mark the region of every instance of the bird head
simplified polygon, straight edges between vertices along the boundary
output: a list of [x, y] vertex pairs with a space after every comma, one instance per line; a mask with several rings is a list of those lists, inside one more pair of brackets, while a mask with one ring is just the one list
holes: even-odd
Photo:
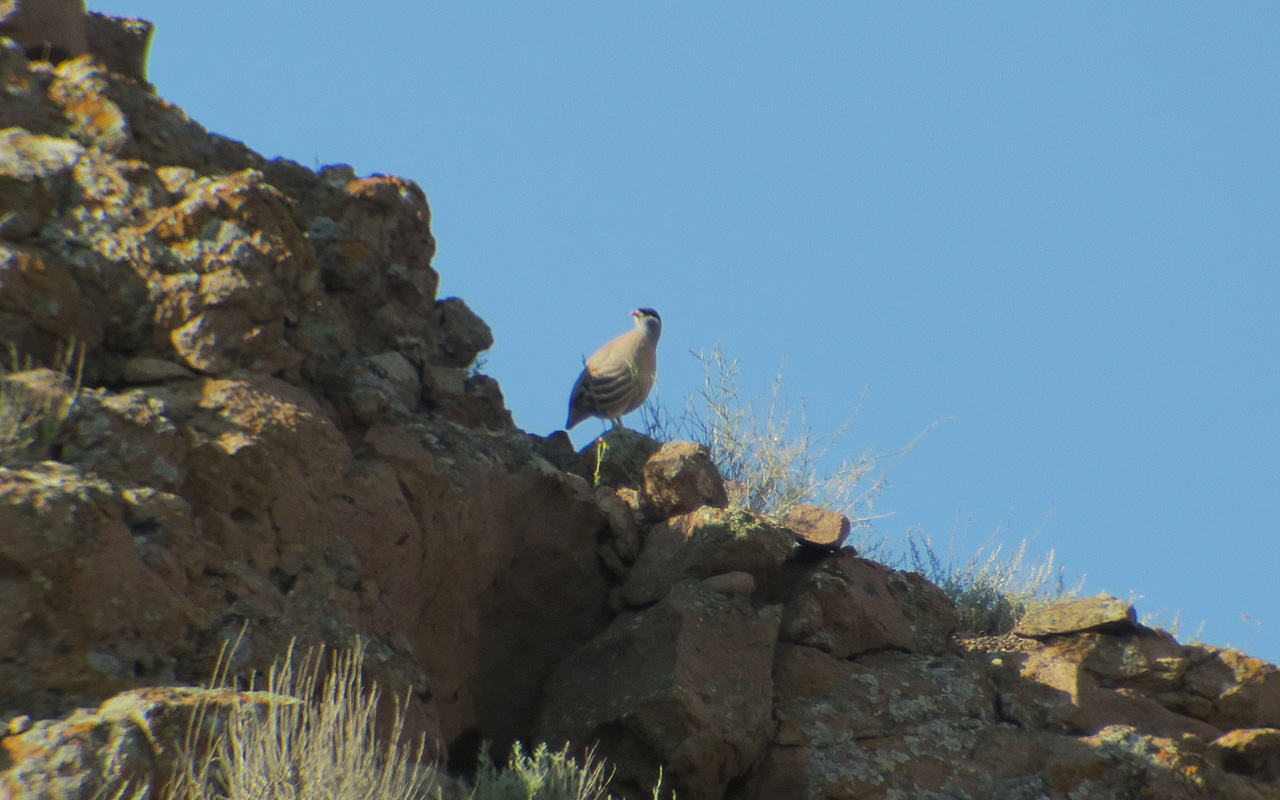
[[645, 333], [655, 339], [660, 336], [662, 324], [660, 316], [654, 309], [645, 307], [631, 312], [631, 315], [635, 318], [637, 327], [645, 331]]

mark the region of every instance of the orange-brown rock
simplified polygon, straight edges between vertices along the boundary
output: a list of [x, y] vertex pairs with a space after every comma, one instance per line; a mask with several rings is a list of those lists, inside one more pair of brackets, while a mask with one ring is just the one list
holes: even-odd
[[[126, 395], [86, 392], [61, 437], [66, 466], [0, 470], [7, 535], [0, 542], [4, 563], [40, 579], [18, 583], [9, 607], [30, 610], [7, 617], [0, 638], [24, 654], [0, 667], [0, 691], [25, 712], [44, 714], [132, 686], [181, 677], [199, 679], [218, 640], [238, 618], [264, 620], [250, 635], [266, 656], [290, 636], [342, 642], [361, 630], [400, 641], [401, 679], [424, 687], [427, 679], [407, 660], [412, 649], [422, 653], [449, 737], [477, 724], [477, 714], [491, 713], [486, 729], [516, 732], [532, 712], [534, 689], [559, 656], [603, 625], [605, 582], [593, 555], [596, 533], [606, 524], [589, 491], [553, 470], [497, 471], [494, 462], [528, 459], [522, 448], [477, 450], [462, 430], [381, 428], [370, 431], [368, 445], [379, 458], [357, 461], [329, 419], [303, 392], [269, 379], [259, 383], [202, 381], [156, 398], [139, 389]], [[447, 464], [429, 450], [442, 434], [453, 439]], [[203, 418], [216, 425], [206, 430], [177, 424], [173, 417]], [[551, 575], [558, 593], [538, 588]]]
[[836, 550], [842, 547], [851, 530], [851, 523], [847, 516], [837, 512], [806, 504], [798, 504], [787, 509], [780, 519], [781, 524], [793, 532], [801, 544], [832, 550]]
[[1193, 734], [1210, 740], [1221, 734], [1220, 730], [1202, 721], [1171, 711], [1150, 696], [1134, 689], [1106, 687], [1099, 677], [1081, 664], [1052, 649], [1045, 649], [1034, 654], [1023, 663], [1020, 674], [1025, 678], [1060, 691], [1070, 700], [1071, 710], [1062, 720], [1070, 730], [1090, 735], [1112, 725], [1124, 725], [1152, 735], [1176, 738], [1185, 734]]
[[1194, 734], [1210, 741], [1231, 728], [1271, 727], [1276, 713], [1275, 693], [1280, 674], [1275, 666], [1230, 650], [1180, 645], [1167, 633], [1139, 626], [1125, 634], [1085, 632], [1050, 637], [1017, 660], [1022, 676], [1060, 691], [1070, 701], [1071, 711], [1061, 718], [1076, 731], [1095, 732], [1109, 725], [1127, 725], [1150, 735], [1167, 736]]
[[1210, 650], [1216, 659], [1230, 670], [1230, 678], [1217, 698], [1215, 704], [1218, 710], [1217, 719], [1223, 726], [1236, 727], [1280, 727], [1280, 672], [1275, 665], [1247, 655], [1237, 650], [1229, 648], [1220, 650]]
[[1126, 635], [1087, 632], [1051, 641], [1049, 648], [1057, 657], [1076, 662], [1101, 680], [1111, 685], [1141, 689], [1154, 693], [1170, 690], [1177, 687], [1190, 665], [1185, 649], [1168, 633], [1143, 626]]
[[[106, 797], [140, 791], [149, 784], [160, 784], [173, 770], [193, 712], [201, 705], [207, 709], [210, 723], [234, 704], [243, 706], [271, 702], [272, 697], [260, 692], [257, 699], [250, 693], [184, 688], [136, 689], [114, 696], [96, 709], [80, 709], [64, 719], [37, 721], [18, 733], [0, 739], [0, 759], [7, 767], [0, 775], [0, 796], [7, 798]], [[48, 769], [51, 762], [59, 765], [56, 771]]]
[[595, 542], [607, 524], [588, 488], [579, 480], [533, 461], [523, 468], [514, 466], [530, 458], [523, 439], [479, 439], [490, 446], [465, 452], [476, 444], [461, 430], [420, 424], [409, 428], [383, 427], [369, 431], [366, 444], [390, 470], [387, 476], [399, 487], [412, 533], [406, 551], [399, 531], [383, 531], [358, 551], [380, 586], [378, 609], [366, 619], [381, 630], [402, 632], [429, 674], [447, 736], [473, 727], [498, 742], [527, 734], [539, 687], [556, 662], [607, 624], [606, 578], [595, 552]]
[[702, 445], [688, 442], [673, 442], [664, 445], [645, 462], [642, 473], [642, 502], [653, 518], [664, 519], [690, 512], [703, 506], [723, 508], [729, 505], [724, 483], [708, 449]]
[[[956, 657], [881, 653], [846, 661], [833, 658], [812, 648], [780, 644], [774, 673], [777, 731], [760, 765], [729, 796], [735, 799], [942, 796], [964, 798], [1012, 797], [1109, 799], [1128, 796], [1171, 798], [1276, 798], [1280, 789], [1217, 767], [1234, 740], [1211, 747], [1200, 734], [1173, 731], [1161, 736], [1127, 724], [1105, 725], [1090, 735], [1079, 736], [1029, 721], [1010, 724], [1002, 690], [992, 684], [989, 666]], [[1228, 754], [1226, 758], [1241, 772], [1255, 767]], [[1266, 735], [1259, 737], [1256, 752], [1267, 752]]]
[[[181, 517], [181, 500], [157, 495], [127, 497], [111, 482], [68, 465], [46, 462], [22, 468], [0, 468], [0, 564], [4, 564], [4, 599], [7, 612], [0, 620], [0, 693], [4, 707], [39, 717], [89, 703], [149, 680], [173, 680], [177, 660], [190, 652], [183, 644], [189, 624], [200, 617], [200, 599], [185, 592], [185, 576], [167, 550], [151, 554], [133, 538], [132, 524], [163, 514], [167, 501]], [[201, 550], [187, 529], [164, 531], [169, 545]]]
[[[1147, 796], [1180, 800], [1207, 797], [1266, 797], [1251, 792], [1231, 775], [1214, 770], [1205, 756], [1206, 743], [1194, 736], [1176, 738], [1150, 735], [1124, 725], [1115, 725], [1079, 740], [1090, 748], [1084, 755], [1091, 757], [1093, 763], [1087, 765], [1083, 773], [1078, 772], [1081, 787], [1091, 789], [1094, 796], [1115, 797], [1119, 786], [1125, 791], [1138, 791]], [[1071, 777], [1065, 769], [1070, 762], [1054, 758], [1045, 766], [1056, 776]], [[1074, 766], [1079, 770], [1080, 758], [1076, 756]]]
[[[161, 687], [127, 691], [111, 698], [96, 708], [79, 709], [62, 720], [25, 721], [19, 730], [0, 732], [0, 761], [8, 766], [0, 775], [0, 798], [22, 798], [165, 797], [177, 772], [191, 759], [198, 769], [202, 759], [208, 757], [210, 742], [225, 734], [230, 716], [265, 716], [270, 710], [299, 703], [296, 697], [264, 691], [238, 691], [226, 688]], [[431, 772], [427, 777], [449, 797], [462, 796], [445, 776]], [[50, 762], [58, 765], [56, 772], [48, 769]]]
[[1037, 608], [1029, 612], [1013, 631], [1015, 635], [1037, 638], [1087, 631], [1100, 631], [1110, 633], [1125, 633], [1137, 628], [1135, 611], [1131, 605], [1108, 595], [1100, 595], [1094, 598], [1072, 599]]

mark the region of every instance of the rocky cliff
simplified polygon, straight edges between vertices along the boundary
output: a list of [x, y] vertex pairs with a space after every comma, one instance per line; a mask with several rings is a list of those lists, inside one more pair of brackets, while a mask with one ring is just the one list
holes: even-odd
[[151, 91], [126, 43], [140, 24], [97, 21], [126, 45], [112, 68], [93, 52], [51, 64], [25, 43], [0, 46], [0, 338], [14, 349], [0, 387], [0, 472], [0, 716], [0, 788], [13, 796], [88, 798], [124, 774], [144, 774], [158, 763], [157, 725], [184, 697], [158, 688], [206, 682], [224, 642], [246, 631], [230, 665], [242, 676], [263, 670], [295, 640], [344, 647], [368, 641], [370, 676], [396, 695], [411, 687], [410, 727], [426, 731], [440, 759], [464, 766], [482, 740], [599, 743], [622, 796], [646, 796], [661, 767], [682, 798], [1280, 798], [1280, 671], [1236, 651], [1184, 644], [1135, 622], [1131, 607], [1102, 598], [1050, 609], [1003, 638], [966, 637], [946, 596], [918, 575], [896, 572], [840, 547], [848, 521], [814, 508], [777, 520], [726, 508], [725, 487], [702, 448], [615, 436], [606, 461], [514, 428], [497, 383], [472, 367], [494, 337], [460, 298], [438, 298], [428, 200], [413, 182], [333, 166], [314, 171], [208, 132]]

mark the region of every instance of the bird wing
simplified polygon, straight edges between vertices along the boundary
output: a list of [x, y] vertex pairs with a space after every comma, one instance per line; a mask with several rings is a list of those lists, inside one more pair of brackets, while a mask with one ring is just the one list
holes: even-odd
[[606, 417], [618, 416], [620, 409], [626, 408], [629, 396], [637, 383], [634, 355], [638, 345], [636, 330], [615, 338], [602, 347], [588, 359], [571, 392], [567, 428], [571, 428], [583, 419], [594, 415]]
[[595, 368], [589, 366], [583, 372], [574, 388], [570, 404], [584, 406], [596, 411], [608, 411], [626, 406], [629, 397], [634, 394], [640, 383], [634, 362], [630, 360], [617, 360]]

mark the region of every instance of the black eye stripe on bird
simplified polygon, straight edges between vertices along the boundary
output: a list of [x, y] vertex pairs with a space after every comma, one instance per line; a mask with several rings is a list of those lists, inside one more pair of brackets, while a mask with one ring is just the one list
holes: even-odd
[[656, 376], [656, 346], [661, 334], [661, 317], [652, 308], [639, 308], [631, 314], [635, 319], [635, 328], [607, 343], [588, 359], [571, 392], [566, 428], [571, 429], [582, 420], [593, 416], [613, 421], [614, 427], [624, 427], [621, 418], [639, 407], [648, 395]]

